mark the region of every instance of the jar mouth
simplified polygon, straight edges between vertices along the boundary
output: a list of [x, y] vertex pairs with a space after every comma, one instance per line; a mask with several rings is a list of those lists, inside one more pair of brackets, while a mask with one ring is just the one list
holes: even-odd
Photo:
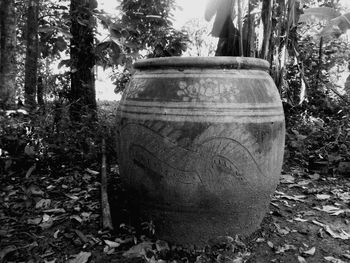
[[268, 61], [261, 59], [257, 58], [245, 57], [231, 57], [220, 56], [216, 57], [166, 57], [145, 59], [139, 60], [134, 63], [134, 68], [142, 70], [152, 69], [177, 68], [209, 68], [232, 69], [252, 69], [263, 70], [267, 71], [270, 65]]

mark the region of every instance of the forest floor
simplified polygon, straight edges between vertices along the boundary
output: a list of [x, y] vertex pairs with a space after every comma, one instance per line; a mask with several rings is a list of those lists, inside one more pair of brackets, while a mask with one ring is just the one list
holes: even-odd
[[[248, 238], [242, 239], [225, 237], [203, 250], [199, 250], [194, 247], [182, 247], [168, 244], [137, 233], [136, 228], [122, 224], [115, 232], [101, 230], [100, 182], [99, 163], [91, 164], [91, 167], [83, 168], [77, 165], [68, 166], [57, 164], [49, 169], [42, 165], [37, 165], [36, 170], [32, 166], [0, 176], [0, 262], [42, 262], [49, 263], [68, 262], [72, 263], [97, 262], [199, 262], [337, 262], [350, 262], [350, 178], [341, 177], [323, 176], [316, 173], [306, 173], [299, 169], [291, 169], [281, 177], [281, 181], [271, 201], [270, 210], [258, 231]], [[112, 167], [108, 174], [117, 182], [117, 169]]]
[[[155, 239], [151, 232], [154, 228], [150, 222], [134, 224], [126, 221], [116, 225], [114, 231], [102, 230], [101, 201], [101, 161], [95, 158], [95, 162], [82, 163], [70, 155], [59, 154], [53, 159], [27, 158], [33, 154], [30, 147], [20, 154], [12, 154], [11, 159], [0, 158], [0, 262], [49, 263], [121, 262], [176, 263], [206, 263], [212, 262], [225, 263], [302, 262], [315, 263], [328, 262], [335, 263], [350, 262], [350, 175], [337, 176], [323, 171], [311, 172], [301, 166], [288, 164], [288, 160], [303, 160], [312, 153], [304, 148], [293, 148], [293, 145], [303, 145], [304, 137], [293, 131], [287, 135], [287, 148], [306, 154], [292, 156], [289, 151], [278, 188], [272, 198], [269, 209], [262, 223], [261, 228], [249, 237], [223, 237], [210, 241], [205, 248], [183, 247]], [[122, 188], [119, 182], [118, 167], [110, 164], [108, 167], [110, 202], [114, 220], [122, 214], [128, 214], [129, 207], [122, 193]], [[70, 135], [63, 133], [63, 140], [57, 142], [63, 147], [72, 147], [74, 154], [79, 153], [72, 145], [82, 136], [79, 130]], [[324, 133], [303, 132], [309, 134], [313, 144], [317, 138], [321, 145], [325, 143]], [[107, 114], [115, 112], [116, 104], [106, 110], [104, 119], [110, 118], [112, 124], [116, 116]], [[22, 139], [15, 138], [13, 130], [9, 130], [6, 136], [9, 141], [20, 143]], [[10, 124], [22, 134], [21, 126]], [[35, 132], [31, 140], [39, 141]], [[38, 129], [38, 136], [43, 136]], [[108, 140], [115, 140], [112, 135]]]

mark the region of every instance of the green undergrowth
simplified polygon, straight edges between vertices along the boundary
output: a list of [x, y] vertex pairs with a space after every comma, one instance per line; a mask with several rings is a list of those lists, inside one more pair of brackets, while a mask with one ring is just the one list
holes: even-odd
[[307, 171], [312, 171], [327, 175], [343, 175], [350, 174], [350, 121], [349, 123], [350, 111], [348, 106], [338, 107], [336, 111], [331, 112], [319, 111], [310, 109], [304, 106], [298, 107], [286, 109], [286, 137], [285, 156], [284, 161], [285, 167], [295, 166], [304, 168]]

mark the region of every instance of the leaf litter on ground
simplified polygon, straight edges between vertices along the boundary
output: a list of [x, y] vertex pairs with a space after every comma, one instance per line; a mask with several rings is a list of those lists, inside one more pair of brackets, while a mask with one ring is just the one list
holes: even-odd
[[[124, 253], [128, 257], [133, 258], [132, 254], [149, 262], [160, 263], [165, 259], [159, 257], [159, 252], [173, 249], [167, 243], [163, 244], [159, 241], [150, 241], [152, 245], [149, 249], [135, 249], [138, 245], [129, 247], [135, 238], [129, 238], [100, 234], [89, 228], [96, 223], [94, 215], [98, 215], [99, 203], [91, 197], [90, 193], [98, 192], [92, 173], [82, 169], [80, 174], [86, 179], [80, 181], [79, 176], [70, 177], [71, 171], [58, 179], [48, 177], [46, 184], [37, 181], [33, 175], [30, 179], [30, 184], [22, 184], [30, 187], [24, 187], [26, 195], [34, 201], [28, 211], [28, 217], [24, 217], [26, 223], [32, 223], [29, 227], [34, 228], [38, 226], [41, 230], [40, 235], [50, 236], [58, 244], [64, 244], [61, 242], [73, 242], [75, 249], [83, 249], [83, 253], [95, 252], [90, 254], [77, 254], [70, 258], [71, 262], [90, 262], [95, 256], [97, 250], [109, 257], [114, 257]], [[349, 201], [349, 192], [345, 187], [337, 186], [323, 188], [317, 185], [324, 182], [318, 175], [296, 174], [285, 178], [285, 182], [281, 184], [273, 199], [281, 202], [287, 206], [276, 204], [275, 209], [281, 213], [275, 212], [272, 216], [279, 216], [280, 220], [272, 223], [274, 230], [269, 236], [259, 236], [254, 243], [271, 247], [271, 253], [276, 256], [281, 257], [297, 251], [300, 253], [297, 260], [301, 263], [303, 258], [309, 262], [317, 262], [311, 259], [322, 251], [314, 244], [306, 249], [302, 248], [295, 250], [298, 245], [292, 242], [290, 237], [296, 234], [293, 229], [299, 223], [316, 221], [323, 231], [323, 238], [338, 240], [339, 243], [348, 239], [348, 234], [345, 228], [335, 228], [320, 214], [329, 215], [339, 213], [334, 215], [343, 215], [342, 210], [347, 211], [344, 204], [336, 204], [335, 199], [340, 203]], [[250, 253], [247, 247], [244, 250], [230, 257], [216, 255], [218, 260], [230, 258], [229, 262], [245, 262]], [[15, 197], [21, 192], [20, 188], [16, 185], [8, 190], [10, 198]], [[44, 254], [52, 255], [50, 259], [59, 257], [56, 250]], [[316, 191], [306, 195], [305, 187], [307, 188], [311, 186]], [[68, 224], [68, 228], [54, 222], [61, 222], [62, 217]], [[12, 257], [16, 253], [15, 250], [6, 254]], [[347, 258], [343, 255], [331, 254], [335, 257], [342, 257]], [[313, 207], [310, 205], [316, 201], [320, 203]], [[230, 242], [237, 246], [233, 239], [226, 239]], [[293, 205], [304, 207], [302, 211]], [[65, 250], [65, 256], [72, 254]], [[322, 223], [317, 221], [317, 217], [321, 218]], [[293, 184], [297, 187], [288, 187]], [[48, 257], [45, 261], [50, 262]], [[320, 209], [312, 209], [316, 207]], [[48, 223], [45, 227], [44, 223]]]
[[84, 263], [88, 262], [88, 261], [92, 254], [91, 252], [82, 252], [84, 251], [80, 252], [79, 254], [75, 255], [73, 259], [68, 260], [68, 263]]

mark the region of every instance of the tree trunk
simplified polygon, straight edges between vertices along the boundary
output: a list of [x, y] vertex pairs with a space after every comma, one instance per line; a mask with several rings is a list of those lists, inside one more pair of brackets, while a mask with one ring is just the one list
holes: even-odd
[[44, 96], [45, 90], [42, 76], [39, 76], [37, 82], [37, 102], [40, 108], [40, 111], [42, 114], [45, 113], [45, 107]]
[[36, 95], [37, 79], [38, 57], [38, 18], [39, 4], [39, 0], [29, 0], [28, 3], [27, 26], [27, 33], [26, 37], [27, 43], [26, 55], [25, 66], [25, 87], [24, 85], [25, 93], [25, 105], [29, 107], [32, 111], [36, 106]]
[[272, 27], [272, 9], [273, 1], [271, 0], [263, 0], [262, 9], [262, 13], [261, 13], [264, 30], [262, 48], [260, 57], [264, 59], [268, 59], [269, 50]]
[[95, 0], [71, 0], [70, 15], [71, 13], [71, 32], [73, 36], [71, 40], [70, 52], [72, 65], [71, 72], [71, 85], [70, 102], [71, 100], [70, 115], [73, 122], [80, 122], [83, 115], [89, 119], [94, 120], [97, 118], [96, 111], [95, 84], [94, 67], [95, 63], [94, 46], [94, 37], [93, 30], [95, 22], [90, 11], [95, 7]]
[[255, 48], [255, 44], [254, 42], [256, 38], [255, 29], [255, 14], [253, 13], [253, 9], [255, 8], [257, 4], [257, 0], [249, 0], [248, 3], [248, 12], [246, 16], [246, 18], [244, 22], [242, 31], [243, 51], [244, 51], [243, 55], [246, 57], [255, 57], [255, 52], [256, 52]]
[[16, 59], [15, 55], [16, 49], [16, 17], [14, 0], [0, 0], [0, 108], [5, 108], [9, 104], [14, 104], [15, 100], [15, 93], [16, 65]]

